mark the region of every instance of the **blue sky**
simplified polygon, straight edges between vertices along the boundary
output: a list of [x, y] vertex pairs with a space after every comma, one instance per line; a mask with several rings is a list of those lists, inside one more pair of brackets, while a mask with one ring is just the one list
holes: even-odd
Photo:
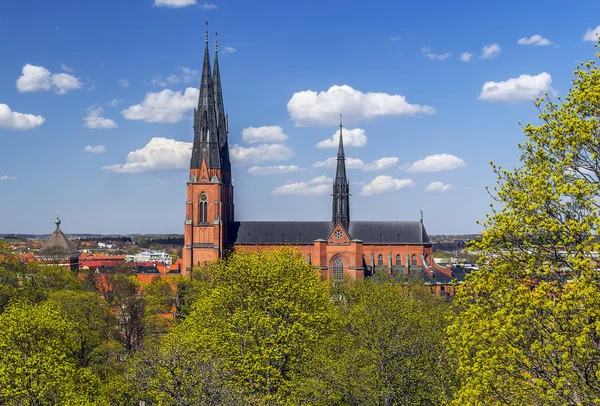
[[193, 136], [191, 113], [198, 86], [204, 46], [205, 19], [209, 19], [211, 50], [217, 29], [219, 33], [220, 61], [234, 167], [236, 218], [243, 220], [325, 220], [330, 218], [330, 179], [335, 174], [326, 162], [337, 150], [318, 147], [333, 144], [338, 112], [344, 113], [348, 139], [345, 155], [355, 159], [349, 171], [353, 220], [417, 220], [422, 208], [429, 234], [481, 232], [475, 220], [484, 218], [491, 202], [484, 188], [495, 181], [489, 164], [491, 160], [508, 167], [518, 164], [517, 143], [524, 140], [517, 121], [534, 121], [537, 114], [530, 99], [545, 91], [566, 95], [576, 63], [594, 57], [594, 42], [586, 41], [600, 25], [600, 2], [580, 0], [574, 8], [566, 1], [426, 2], [277, 1], [107, 0], [101, 2], [21, 0], [3, 0], [0, 4], [0, 55], [0, 233], [47, 233], [53, 230], [54, 211], [60, 210], [65, 233], [180, 233], [183, 229], [189, 143]]

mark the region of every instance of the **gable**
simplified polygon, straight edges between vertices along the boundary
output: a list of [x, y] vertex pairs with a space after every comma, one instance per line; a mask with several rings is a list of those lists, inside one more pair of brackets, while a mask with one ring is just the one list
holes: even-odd
[[326, 241], [330, 244], [339, 245], [337, 244], [345, 245], [350, 244], [351, 239], [349, 235], [339, 221], [330, 233]]

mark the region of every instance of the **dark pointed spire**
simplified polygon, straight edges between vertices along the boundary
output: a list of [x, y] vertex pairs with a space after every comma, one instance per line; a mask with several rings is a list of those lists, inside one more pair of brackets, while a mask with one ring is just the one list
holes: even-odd
[[190, 168], [200, 168], [203, 160], [206, 161], [207, 168], [220, 168], [220, 149], [217, 128], [217, 124], [214, 99], [214, 94], [209, 51], [208, 46], [208, 20], [207, 24], [203, 67], [199, 95], [198, 108], [194, 110], [194, 140]]
[[228, 128], [227, 117], [224, 110], [224, 106], [222, 89], [218, 56], [218, 35], [215, 31], [215, 59], [213, 71], [213, 83], [215, 106], [216, 119], [219, 142], [220, 147], [222, 178], [223, 182], [227, 184], [231, 183], [231, 166], [228, 147]]
[[332, 220], [335, 225], [339, 221], [348, 232], [350, 220], [349, 205], [349, 184], [346, 176], [345, 159], [343, 144], [343, 134], [342, 115], [340, 114], [339, 147], [338, 146], [337, 162], [336, 175], [333, 186]]

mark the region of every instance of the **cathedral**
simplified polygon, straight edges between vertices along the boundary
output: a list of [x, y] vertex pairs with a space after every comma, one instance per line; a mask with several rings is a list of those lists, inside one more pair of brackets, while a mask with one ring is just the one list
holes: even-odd
[[225, 256], [236, 249], [254, 250], [285, 246], [293, 246], [303, 253], [307, 261], [321, 271], [323, 278], [338, 282], [347, 279], [362, 279], [377, 272], [391, 274], [416, 274], [431, 285], [438, 285], [438, 291], [450, 284], [454, 276], [451, 269], [441, 267], [434, 262], [432, 256], [432, 246], [422, 221], [351, 221], [349, 183], [346, 176], [345, 158], [341, 122], [336, 172], [332, 188], [332, 212], [331, 221], [235, 221], [234, 192], [228, 142], [228, 117], [225, 113], [218, 57], [218, 47], [216, 43], [214, 65], [211, 69], [207, 32], [198, 104], [193, 121], [194, 135], [187, 191], [182, 274], [189, 274], [193, 267], [202, 265]]

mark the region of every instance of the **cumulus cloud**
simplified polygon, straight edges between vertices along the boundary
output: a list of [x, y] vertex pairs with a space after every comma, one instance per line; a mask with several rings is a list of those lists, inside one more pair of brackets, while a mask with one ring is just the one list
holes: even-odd
[[281, 142], [287, 140], [288, 136], [285, 134], [280, 126], [264, 126], [260, 127], [250, 127], [242, 129], [242, 136], [244, 141], [248, 143], [258, 143]]
[[551, 93], [555, 92], [551, 85], [552, 79], [550, 74], [543, 72], [534, 76], [525, 74], [521, 75], [517, 78], [511, 78], [505, 81], [497, 82], [492, 81], [484, 83], [480, 94], [479, 99], [493, 102], [514, 103], [534, 100], [537, 97], [541, 96], [546, 92]]
[[12, 111], [8, 105], [0, 103], [0, 128], [12, 130], [24, 130], [33, 129], [41, 126], [45, 122], [45, 118], [39, 115], [27, 114]]
[[72, 68], [64, 63], [61, 64], [61, 69], [66, 72], [72, 73], [75, 71]]
[[600, 36], [600, 25], [595, 28], [588, 29], [584, 34], [583, 36], [583, 40], [593, 42], [598, 41], [598, 36]]
[[70, 90], [78, 89], [82, 87], [82, 83], [80, 79], [70, 74], [64, 73], [53, 74], [47, 69], [41, 66], [26, 64], [22, 69], [22, 75], [17, 79], [16, 86], [19, 92], [25, 92], [46, 91], [52, 88], [58, 94], [64, 94]]
[[255, 147], [243, 147], [237, 144], [230, 147], [230, 155], [233, 162], [240, 165], [271, 161], [285, 161], [292, 157], [294, 153], [289, 147], [279, 144], [262, 144]]
[[517, 44], [522, 45], [547, 46], [553, 44], [553, 42], [547, 39], [542, 37], [541, 35], [535, 34], [528, 38], [526, 37], [520, 38], [517, 42]]
[[375, 171], [387, 169], [393, 167], [397, 165], [399, 161], [399, 157], [383, 157], [365, 165], [362, 170], [369, 171]]
[[107, 129], [116, 128], [117, 124], [113, 120], [102, 117], [103, 115], [103, 108], [101, 107], [91, 106], [93, 107], [88, 108], [88, 116], [82, 119], [86, 122], [85, 126], [91, 129]]
[[197, 4], [197, 0], [155, 0], [153, 4], [154, 7], [161, 7], [178, 8], [185, 7]]
[[[319, 161], [315, 162], [312, 166], [318, 168], [336, 169], [337, 163], [337, 157], [330, 157], [323, 161]], [[346, 157], [345, 160], [345, 165], [347, 169], [362, 169], [365, 165], [363, 160], [355, 158]]]
[[414, 186], [415, 182], [411, 179], [395, 179], [390, 176], [380, 175], [375, 178], [369, 183], [363, 187], [360, 193], [361, 196], [371, 196], [377, 194], [385, 193], [399, 190], [405, 188]]
[[237, 51], [236, 49], [230, 46], [228, 46], [223, 48], [223, 53], [227, 54], [236, 53]]
[[423, 56], [424, 55], [431, 60], [446, 60], [450, 58], [452, 54], [448, 52], [440, 54], [436, 54], [431, 52], [431, 48], [427, 47], [423, 47], [421, 51]]
[[185, 83], [186, 84], [191, 82], [199, 78], [200, 72], [196, 70], [186, 67], [177, 67], [177, 73], [164, 77], [158, 75], [152, 79], [152, 84], [164, 87], [173, 84]]
[[308, 182], [298, 182], [290, 183], [280, 186], [273, 190], [272, 194], [283, 195], [322, 195], [331, 193], [331, 184], [333, 180], [324, 176], [321, 176], [314, 178]]
[[121, 101], [122, 100], [114, 98], [116, 99], [112, 99], [109, 103], [110, 106], [113, 107], [114, 107], [121, 103]]
[[[344, 147], [363, 147], [367, 145], [367, 137], [364, 130], [360, 128], [354, 129], [343, 129], [343, 137]], [[332, 135], [331, 139], [326, 139], [316, 144], [316, 148], [338, 148], [340, 133], [339, 129]]]
[[499, 44], [495, 43], [496, 44], [486, 45], [482, 48], [482, 53], [481, 57], [485, 59], [492, 59], [496, 57], [501, 51]]
[[432, 182], [427, 186], [426, 191], [429, 192], [445, 192], [456, 189], [455, 187], [449, 184], [445, 184], [441, 182], [435, 181], [437, 182]]
[[160, 171], [183, 170], [189, 168], [192, 143], [173, 140], [161, 137], [153, 137], [143, 148], [130, 152], [127, 156], [124, 164], [118, 164], [105, 166], [101, 168], [108, 171], [120, 173], [127, 173], [151, 171]]
[[435, 114], [435, 109], [429, 106], [412, 104], [407, 102], [405, 96], [371, 92], [364, 93], [347, 85], [335, 85], [324, 91], [319, 92], [308, 90], [294, 93], [287, 105], [288, 111], [296, 126], [328, 126], [337, 124], [339, 112], [343, 112], [348, 122], [356, 122], [388, 116], [414, 116], [418, 114]]
[[104, 153], [106, 152], [106, 147], [105, 149], [104, 145], [87, 145], [83, 150], [83, 152], [86, 152], [95, 154]]
[[461, 53], [459, 58], [461, 62], [469, 62], [474, 54], [468, 52], [464, 52], [462, 53]]
[[197, 6], [202, 10], [207, 11], [217, 10], [219, 8], [214, 4], [213, 4], [205, 2]]
[[15, 177], [9, 176], [7, 175], [4, 175], [0, 176], [0, 181], [13, 180], [17, 178]]
[[333, 184], [333, 178], [327, 177], [324, 175], [320, 175], [310, 180], [309, 183], [314, 184]]
[[130, 84], [128, 80], [126, 79], [121, 79], [117, 82], [121, 87], [128, 88]]
[[467, 166], [464, 160], [453, 155], [444, 153], [445, 154], [437, 154], [428, 156], [425, 158], [408, 165], [404, 168], [409, 172], [429, 172], [448, 171]]
[[183, 118], [185, 112], [191, 110], [197, 105], [199, 94], [199, 89], [188, 87], [183, 94], [180, 90], [176, 92], [169, 89], [165, 89], [160, 92], [151, 92], [147, 93], [143, 101], [139, 104], [133, 105], [120, 112], [126, 119], [135, 120], [141, 120], [147, 122], [158, 122], [173, 123], [179, 121]]
[[287, 173], [296, 172], [301, 170], [301, 168], [295, 165], [281, 165], [277, 166], [265, 166], [267, 167], [255, 166], [248, 168], [248, 173], [255, 175], [267, 175], [282, 174]]

